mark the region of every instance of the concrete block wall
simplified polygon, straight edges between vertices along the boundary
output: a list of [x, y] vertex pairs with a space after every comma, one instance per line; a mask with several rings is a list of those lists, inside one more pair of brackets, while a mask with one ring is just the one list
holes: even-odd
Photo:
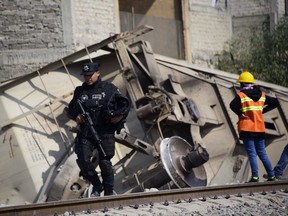
[[230, 0], [228, 4], [230, 5], [231, 15], [234, 16], [250, 16], [262, 14], [269, 14], [271, 11], [271, 2], [274, 0]]
[[283, 17], [285, 14], [285, 0], [275, 0], [272, 2], [275, 2], [275, 4], [272, 4], [276, 6], [272, 8], [274, 9], [275, 7], [275, 10], [278, 14], [279, 18]]
[[73, 52], [104, 39], [112, 33], [119, 32], [118, 4], [118, 0], [43, 0], [39, 1], [27, 0], [24, 1], [20, 0], [2, 0], [0, 3], [0, 82], [2, 82], [32, 72]]
[[37, 1], [24, 1], [18, 0], [14, 1], [6, 0], [2, 0], [0, 10], [0, 33], [0, 68], [1, 80], [5, 80], [28, 72], [34, 70], [39, 66], [49, 62], [57, 56], [61, 55], [62, 51], [61, 51], [64, 46], [62, 36], [61, 9], [57, 0]]
[[247, 36], [249, 31], [250, 31], [249, 28], [262, 23], [265, 21], [268, 21], [272, 12], [272, 5], [271, 1], [263, 0], [243, 0], [239, 1], [235, 0], [231, 0], [231, 4], [230, 11], [231, 9], [233, 35], [235, 36], [240, 35], [240, 37]]
[[189, 0], [190, 28], [190, 47], [193, 63], [202, 64], [210, 67], [216, 59], [215, 54], [220, 53], [223, 49], [225, 45], [225, 42], [229, 40], [231, 36], [235, 36], [238, 32], [242, 32], [252, 25], [262, 23], [265, 19], [270, 18], [270, 27], [273, 28], [277, 22], [285, 13], [285, 0], [218, 0], [215, 7], [212, 6], [212, 0]]
[[73, 17], [75, 33], [75, 44], [78, 49], [83, 48], [90, 45], [105, 39], [107, 37], [114, 34], [119, 33], [119, 18], [118, 1], [112, 0], [74, 0], [73, 10]]
[[224, 43], [232, 36], [231, 16], [229, 12], [220, 0], [216, 7], [212, 7], [211, 0], [190, 0], [189, 4], [190, 24], [190, 40], [192, 60], [193, 63], [206, 65], [210, 66], [213, 62], [213, 57], [215, 53], [220, 52], [223, 48]]
[[44, 2], [36, 1], [1, 1], [0, 13], [1, 21], [1, 42], [0, 46], [1, 50], [22, 49], [30, 49], [35, 47], [40, 48], [55, 48], [63, 46], [63, 41], [61, 41], [62, 30], [61, 15], [61, 9], [59, 6], [58, 1], [49, 0]]
[[[29, 0], [2, 0], [0, 3], [0, 82], [34, 71], [73, 52], [100, 41], [111, 35], [120, 32], [118, 0], [41, 0], [37, 1]], [[215, 7], [212, 6], [212, 0], [187, 0], [189, 3], [189, 14], [190, 50], [192, 58], [192, 62], [199, 64], [212, 65], [215, 60], [215, 54], [221, 52], [226, 41], [237, 31], [253, 20], [257, 22], [262, 20], [269, 15], [272, 27], [285, 13], [285, 0], [218, 0]]]

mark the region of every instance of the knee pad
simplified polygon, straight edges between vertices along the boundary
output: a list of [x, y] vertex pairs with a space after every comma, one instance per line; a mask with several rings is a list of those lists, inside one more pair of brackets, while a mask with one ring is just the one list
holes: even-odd
[[102, 142], [102, 146], [107, 156], [108, 157], [112, 158], [114, 156], [115, 152], [115, 141], [114, 134], [104, 134], [106, 135], [102, 135], [101, 138]]
[[95, 165], [89, 160], [85, 161], [87, 160], [83, 160], [77, 159], [76, 161], [81, 171], [85, 171], [94, 170], [96, 169]]

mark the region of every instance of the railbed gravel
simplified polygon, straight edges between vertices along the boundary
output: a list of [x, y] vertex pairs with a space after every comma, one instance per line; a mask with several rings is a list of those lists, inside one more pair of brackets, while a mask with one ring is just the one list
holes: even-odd
[[288, 193], [282, 192], [276, 192], [278, 193], [254, 194], [242, 194], [242, 196], [231, 196], [227, 198], [226, 196], [218, 197], [206, 198], [206, 202], [202, 199], [184, 200], [166, 203], [166, 202], [133, 206], [124, 206], [120, 208], [112, 208], [104, 210], [92, 210], [89, 212], [76, 213], [77, 216], [116, 216], [172, 216], [176, 215], [185, 216], [253, 216], [288, 216]]

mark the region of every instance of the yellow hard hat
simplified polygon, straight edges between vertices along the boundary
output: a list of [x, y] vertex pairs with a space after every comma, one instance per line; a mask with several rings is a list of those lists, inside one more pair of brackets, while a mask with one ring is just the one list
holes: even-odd
[[240, 74], [238, 79], [237, 82], [242, 83], [254, 83], [254, 77], [250, 72], [246, 71], [245, 71]]

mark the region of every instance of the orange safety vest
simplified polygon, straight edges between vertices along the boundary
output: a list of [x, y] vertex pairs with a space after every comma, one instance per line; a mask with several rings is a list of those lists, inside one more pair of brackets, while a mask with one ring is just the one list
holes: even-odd
[[244, 131], [251, 132], [265, 132], [265, 126], [264, 119], [262, 113], [263, 110], [266, 97], [264, 92], [262, 92], [261, 98], [257, 101], [255, 102], [244, 93], [243, 92], [239, 92], [238, 94], [241, 100], [241, 110], [243, 114], [249, 117], [249, 119], [247, 119], [239, 118], [238, 125], [238, 132]]

